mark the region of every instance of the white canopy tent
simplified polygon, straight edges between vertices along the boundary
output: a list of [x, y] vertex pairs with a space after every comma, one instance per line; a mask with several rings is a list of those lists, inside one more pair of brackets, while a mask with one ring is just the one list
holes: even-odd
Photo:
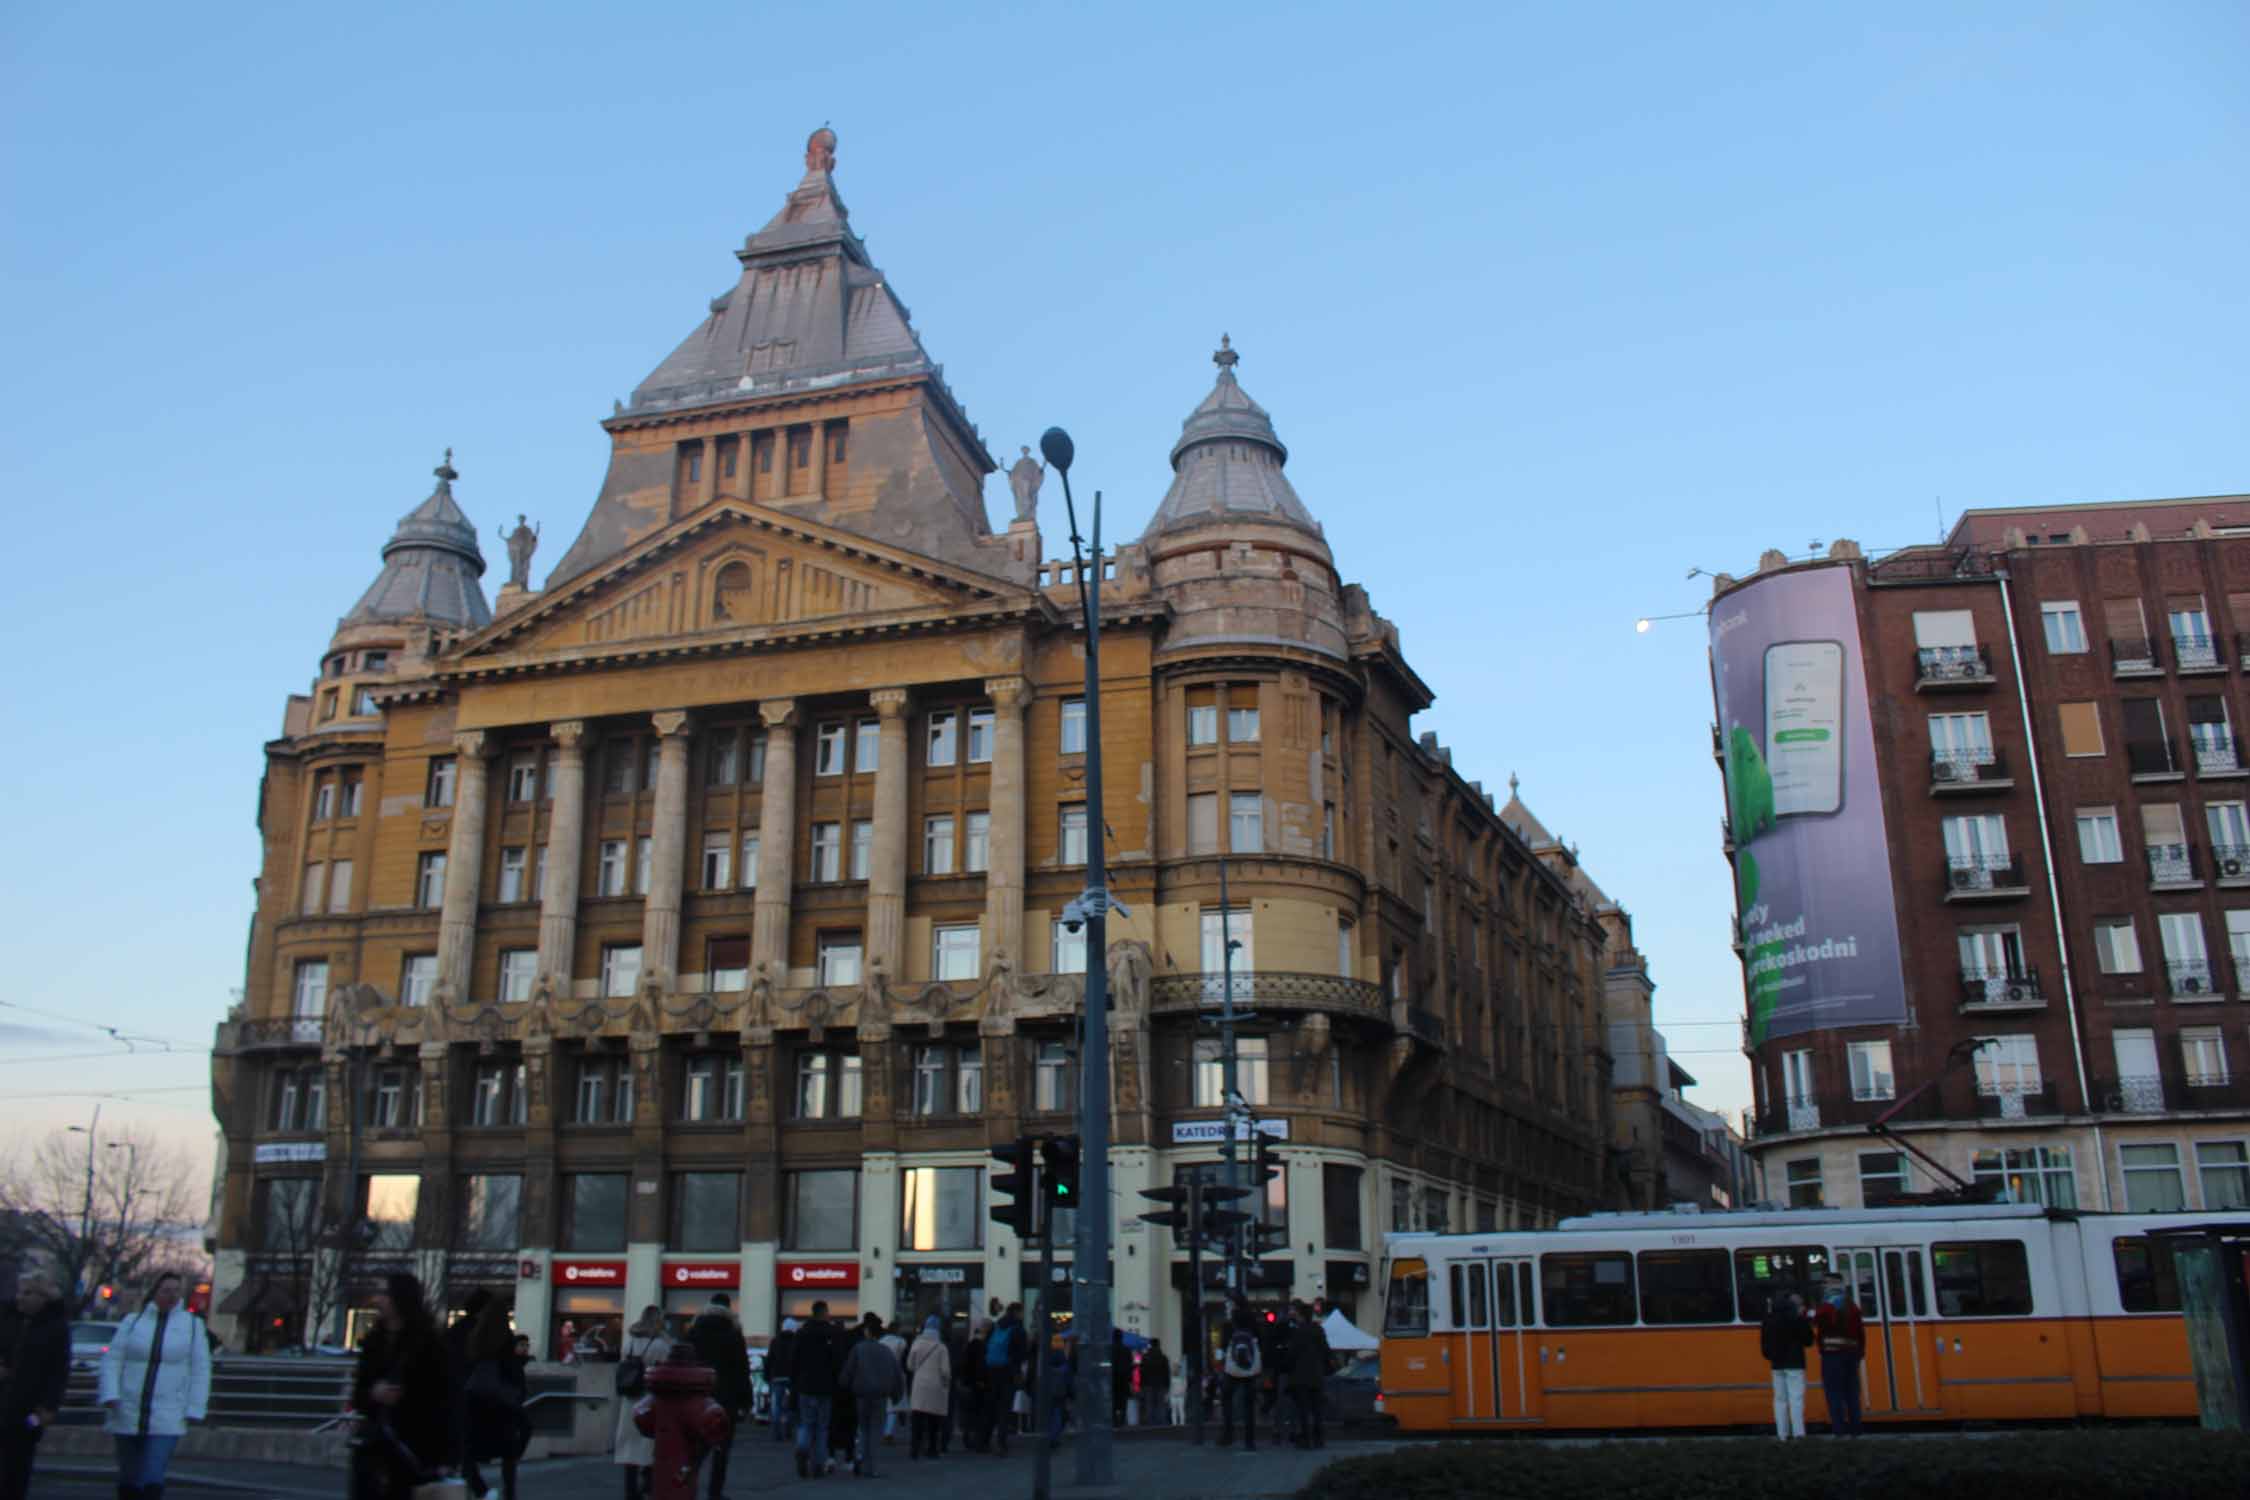
[[1375, 1350], [1379, 1348], [1379, 1340], [1367, 1334], [1345, 1317], [1340, 1309], [1332, 1309], [1322, 1325], [1330, 1350], [1338, 1353]]

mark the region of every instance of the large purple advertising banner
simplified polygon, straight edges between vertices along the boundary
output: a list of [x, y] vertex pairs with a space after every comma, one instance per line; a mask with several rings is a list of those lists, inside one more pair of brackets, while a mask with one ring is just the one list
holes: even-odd
[[1709, 614], [1715, 691], [1720, 720], [1752, 1043], [1816, 1029], [1902, 1022], [1906, 1014], [1898, 929], [1862, 647], [1848, 565], [1796, 568], [1752, 581], [1716, 601]]

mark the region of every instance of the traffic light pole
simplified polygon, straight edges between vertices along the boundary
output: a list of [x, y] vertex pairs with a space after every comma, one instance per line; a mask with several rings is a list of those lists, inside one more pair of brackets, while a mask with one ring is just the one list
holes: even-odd
[[1201, 1269], [1202, 1230], [1201, 1225], [1202, 1190], [1200, 1177], [1190, 1173], [1187, 1200], [1190, 1289], [1186, 1311], [1187, 1335], [1179, 1363], [1178, 1378], [1190, 1382], [1187, 1392], [1191, 1445], [1199, 1446], [1203, 1443], [1205, 1422], [1204, 1388], [1210, 1360], [1203, 1323], [1203, 1293]]
[[[1051, 1252], [1052, 1204], [1043, 1188], [1038, 1194], [1037, 1225], [1039, 1250], [1033, 1262], [1036, 1286], [1032, 1302], [1035, 1335], [1032, 1340], [1031, 1401], [1033, 1417], [1033, 1500], [1048, 1500], [1051, 1492], [1052, 1452], [1049, 1411], [1052, 1398], [1046, 1373], [1051, 1339]], [[1002, 1423], [1014, 1421], [1013, 1411], [1000, 1414]]]
[[1082, 1426], [1076, 1453], [1076, 1482], [1083, 1486], [1109, 1486], [1114, 1477], [1111, 1383], [1112, 1332], [1110, 1146], [1110, 1088], [1107, 977], [1105, 833], [1099, 653], [1099, 582], [1102, 569], [1099, 492], [1092, 507], [1092, 561], [1081, 558], [1068, 472], [1075, 452], [1067, 432], [1052, 427], [1041, 438], [1042, 455], [1061, 473], [1084, 612], [1087, 840], [1086, 967], [1080, 1088], [1081, 1194], [1076, 1215], [1073, 1327], [1080, 1337], [1077, 1394]]

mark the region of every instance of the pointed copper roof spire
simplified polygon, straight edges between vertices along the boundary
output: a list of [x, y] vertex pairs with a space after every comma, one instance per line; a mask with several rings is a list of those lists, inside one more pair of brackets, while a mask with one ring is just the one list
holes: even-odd
[[448, 447], [442, 463], [433, 470], [437, 483], [430, 496], [400, 520], [390, 540], [382, 547], [383, 571], [341, 623], [348, 625], [394, 620], [424, 619], [442, 625], [478, 628], [490, 621], [490, 611], [478, 581], [485, 566], [474, 528], [453, 497], [451, 483], [459, 477]]
[[1266, 411], [1244, 391], [1233, 372], [1241, 357], [1225, 333], [1211, 359], [1219, 370], [1213, 389], [1187, 418], [1170, 456], [1176, 476], [1144, 535], [1210, 523], [1226, 516], [1280, 521], [1319, 536], [1321, 530], [1282, 471], [1289, 454]]

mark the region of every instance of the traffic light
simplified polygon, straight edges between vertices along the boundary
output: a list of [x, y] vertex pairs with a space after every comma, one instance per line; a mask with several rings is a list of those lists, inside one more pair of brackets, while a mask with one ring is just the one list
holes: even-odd
[[1251, 1190], [1244, 1186], [1205, 1182], [1201, 1189], [1202, 1208], [1197, 1228], [1205, 1238], [1217, 1244], [1224, 1244], [1227, 1235], [1249, 1221], [1251, 1216], [1247, 1211], [1219, 1206], [1248, 1196]]
[[1255, 1225], [1249, 1230], [1246, 1247], [1247, 1253], [1254, 1258], [1285, 1249], [1288, 1243], [1288, 1233], [1286, 1225]]
[[1038, 1138], [1024, 1135], [1010, 1143], [992, 1148], [991, 1154], [997, 1165], [992, 1173], [990, 1188], [994, 1198], [1004, 1195], [1011, 1201], [993, 1204], [990, 1210], [992, 1221], [1011, 1227], [1020, 1239], [1034, 1238], [1037, 1227], [1037, 1191], [1036, 1182]]
[[1193, 1189], [1187, 1185], [1183, 1185], [1141, 1190], [1140, 1196], [1153, 1201], [1175, 1206], [1159, 1212], [1144, 1213], [1137, 1216], [1140, 1221], [1181, 1231], [1190, 1229], [1193, 1211]]
[[1253, 1130], [1250, 1184], [1262, 1194], [1264, 1184], [1276, 1180], [1281, 1174], [1281, 1166], [1275, 1151], [1273, 1138], [1261, 1131]]
[[1040, 1145], [1041, 1160], [1040, 1187], [1048, 1203], [1055, 1209], [1074, 1209], [1078, 1200], [1080, 1155], [1080, 1140], [1075, 1136], [1048, 1137]]

